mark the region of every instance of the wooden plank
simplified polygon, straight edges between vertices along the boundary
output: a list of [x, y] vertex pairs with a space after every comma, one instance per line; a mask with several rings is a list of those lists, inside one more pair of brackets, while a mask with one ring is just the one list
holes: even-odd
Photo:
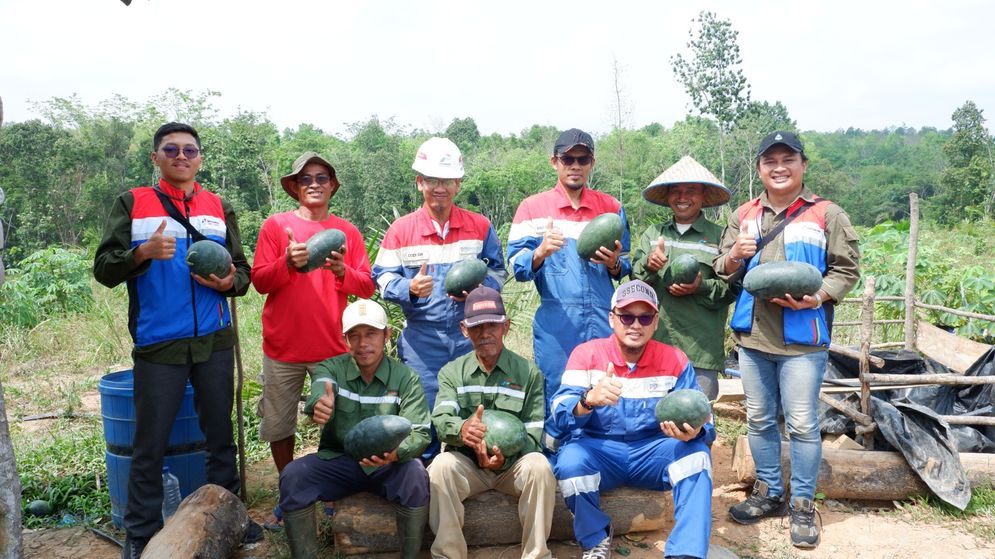
[[[364, 492], [336, 502], [332, 525], [337, 552], [347, 555], [398, 551], [393, 505], [380, 497]], [[518, 517], [518, 498], [494, 491], [489, 491], [465, 500], [464, 535], [469, 546], [500, 545], [521, 544], [521, 527]], [[644, 490], [625, 487], [600, 494], [602, 510], [611, 517], [616, 536], [626, 533], [670, 529], [673, 525], [673, 508], [670, 492]], [[557, 491], [550, 540], [574, 540], [573, 520], [561, 494]], [[427, 528], [424, 543], [426, 547], [430, 545], [434, 537]]]
[[[824, 446], [816, 489], [828, 498], [845, 499], [896, 500], [929, 493], [926, 486], [898, 452], [835, 449]], [[995, 454], [960, 453], [960, 459], [972, 487], [995, 483]], [[739, 481], [752, 484], [755, 479], [755, 467], [746, 436], [740, 436], [736, 442], [733, 453], [733, 469]], [[786, 480], [790, 478], [790, 457], [789, 443], [783, 442], [781, 452], [783, 476]]]
[[919, 320], [916, 327], [916, 348], [922, 353], [939, 362], [948, 368], [958, 373], [963, 373], [991, 347], [956, 335], [945, 331], [927, 322]]
[[[743, 401], [745, 397], [741, 379], [719, 379], [719, 391], [716, 402], [730, 402]], [[823, 383], [820, 389], [821, 394], [840, 394], [855, 393], [860, 391], [859, 385], [852, 386], [841, 386], [827, 383]], [[905, 388], [913, 388], [921, 385], [915, 384], [902, 384], [896, 385], [886, 385], [870, 386], [872, 392], [876, 391], [893, 390]]]

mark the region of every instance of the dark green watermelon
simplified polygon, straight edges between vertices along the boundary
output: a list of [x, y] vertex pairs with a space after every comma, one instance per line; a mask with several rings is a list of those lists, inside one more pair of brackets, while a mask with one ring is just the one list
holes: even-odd
[[671, 274], [671, 282], [674, 284], [689, 284], [694, 282], [699, 271], [699, 262], [692, 254], [684, 253], [669, 261], [669, 267]]
[[189, 248], [186, 255], [186, 263], [194, 274], [208, 280], [212, 273], [219, 278], [225, 278], [230, 272], [232, 261], [231, 256], [225, 247], [219, 243], [206, 239], [193, 243]]
[[489, 453], [496, 445], [504, 456], [514, 456], [521, 452], [527, 444], [527, 433], [523, 423], [519, 418], [508, 412], [497, 410], [485, 410], [483, 414], [483, 422], [486, 426], [485, 443]]
[[585, 260], [593, 258], [598, 249], [602, 246], [614, 252], [616, 241], [621, 241], [624, 231], [623, 223], [620, 216], [616, 213], [604, 213], [591, 220], [582, 230], [577, 240], [577, 252]]
[[386, 453], [395, 450], [412, 431], [412, 423], [406, 418], [396, 415], [380, 415], [364, 419], [359, 422], [348, 431], [343, 444], [345, 453], [358, 461], [371, 456], [381, 457]]
[[481, 284], [486, 276], [488, 269], [486, 263], [479, 259], [474, 258], [461, 261], [452, 266], [445, 276], [444, 283], [444, 288], [448, 294], [459, 297], [463, 296], [464, 290], [468, 293]]
[[43, 500], [35, 500], [28, 505], [26, 511], [29, 515], [38, 517], [51, 515], [53, 511], [51, 504], [47, 501]]
[[317, 269], [324, 265], [325, 259], [329, 257], [332, 252], [337, 252], [342, 253], [346, 240], [345, 233], [340, 230], [332, 228], [324, 230], [315, 234], [306, 241], [306, 247], [308, 254], [308, 259], [307, 264], [300, 270], [303, 272], [309, 272]]
[[705, 423], [711, 413], [711, 408], [704, 393], [694, 389], [682, 389], [670, 392], [658, 401], [655, 411], [656, 419], [660, 422], [673, 421], [677, 427], [683, 430], [684, 423], [689, 424], [692, 428], [696, 429]]
[[821, 272], [814, 266], [807, 263], [790, 261], [778, 261], [762, 264], [746, 273], [743, 279], [743, 288], [751, 294], [760, 299], [768, 299], [782, 297], [787, 293], [796, 299], [800, 299], [805, 295], [814, 295], [821, 287], [823, 279]]

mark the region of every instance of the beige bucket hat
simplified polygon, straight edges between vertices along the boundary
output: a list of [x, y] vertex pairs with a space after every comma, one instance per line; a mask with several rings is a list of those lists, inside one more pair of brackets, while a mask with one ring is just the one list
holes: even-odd
[[668, 188], [680, 184], [700, 184], [704, 186], [704, 199], [703, 207], [710, 207], [717, 206], [727, 203], [731, 197], [731, 191], [722, 184], [718, 178], [693, 158], [689, 156], [684, 156], [676, 163], [664, 171], [648, 186], [643, 190], [642, 194], [645, 200], [651, 203], [667, 207]]
[[289, 196], [298, 201], [298, 196], [296, 180], [303, 168], [308, 164], [314, 162], [330, 168], [330, 180], [333, 190], [333, 197], [340, 185], [336, 175], [336, 171], [326, 158], [313, 151], [307, 151], [295, 160], [290, 174], [281, 177], [280, 181], [283, 188]]

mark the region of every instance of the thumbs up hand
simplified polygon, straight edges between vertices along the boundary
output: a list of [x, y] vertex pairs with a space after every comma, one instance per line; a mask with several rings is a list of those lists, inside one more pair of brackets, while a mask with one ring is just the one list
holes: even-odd
[[606, 375], [599, 380], [587, 393], [586, 398], [588, 405], [596, 407], [612, 405], [617, 405], [622, 392], [622, 382], [615, 376], [614, 369], [614, 364], [610, 362], [606, 366]]
[[301, 269], [306, 266], [309, 257], [305, 243], [296, 242], [293, 230], [289, 227], [285, 230], [288, 236], [288, 245], [286, 251], [286, 259], [289, 266], [297, 269]]
[[659, 236], [655, 248], [649, 255], [647, 260], [646, 269], [651, 272], [657, 272], [665, 266], [668, 260], [666, 253], [665, 240], [663, 236]]
[[334, 396], [331, 382], [325, 382], [325, 394], [321, 396], [315, 404], [313, 409], [312, 418], [315, 423], [319, 425], [325, 425], [331, 418], [334, 412]]
[[421, 298], [430, 297], [433, 287], [433, 278], [428, 272], [428, 265], [426, 261], [421, 266], [417, 274], [410, 280], [409, 291], [413, 296]]
[[466, 447], [476, 448], [482, 445], [486, 430], [486, 426], [483, 422], [484, 405], [480, 404], [475, 413], [465, 420], [460, 430], [460, 437]]
[[565, 241], [561, 230], [556, 227], [552, 218], [548, 216], [542, 242], [535, 252], [536, 257], [543, 259], [560, 250], [563, 246]]
[[137, 263], [141, 263], [147, 260], [169, 260], [174, 257], [176, 248], [176, 242], [174, 237], [168, 236], [164, 234], [167, 224], [167, 220], [163, 219], [156, 231], [150, 236], [146, 242], [138, 246], [134, 252], [134, 256]]

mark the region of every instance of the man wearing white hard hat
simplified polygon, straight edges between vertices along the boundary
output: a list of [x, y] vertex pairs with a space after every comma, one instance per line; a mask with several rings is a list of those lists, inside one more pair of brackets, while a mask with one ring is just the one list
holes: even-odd
[[[280, 501], [292, 559], [310, 559], [317, 556], [318, 546], [313, 504], [318, 501], [335, 501], [362, 491], [374, 493], [394, 503], [402, 559], [414, 559], [418, 555], [428, 515], [429, 491], [427, 471], [418, 457], [430, 442], [430, 423], [429, 412], [418, 376], [403, 364], [385, 355], [385, 345], [392, 333], [384, 309], [376, 302], [360, 299], [346, 306], [342, 318], [343, 335], [348, 353], [322, 361], [315, 369], [305, 412], [323, 428], [317, 452], [291, 461], [280, 475]], [[361, 420], [378, 415], [401, 415], [413, 424], [412, 432], [392, 451], [358, 461], [343, 453], [346, 434]]]
[[446, 138], [432, 137], [419, 147], [412, 168], [416, 172], [415, 183], [424, 198], [423, 207], [396, 220], [387, 230], [373, 266], [373, 277], [384, 298], [399, 305], [405, 314], [407, 325], [400, 336], [398, 348], [400, 359], [420, 375], [431, 408], [438, 388], [437, 375], [443, 365], [472, 349], [470, 342], [461, 334], [460, 323], [464, 315], [464, 296], [450, 297], [443, 286], [446, 273], [459, 261], [478, 258], [486, 263], [488, 272], [482, 283], [499, 291], [507, 276], [497, 235], [489, 220], [482, 215], [459, 207], [454, 203], [464, 172], [462, 155], [458, 147]]
[[[717, 254], [723, 227], [707, 219], [701, 208], [723, 205], [729, 201], [731, 193], [712, 173], [690, 156], [685, 156], [658, 176], [643, 192], [644, 199], [651, 203], [670, 207], [674, 219], [649, 226], [643, 233], [633, 253], [633, 276], [653, 287], [660, 301], [660, 322], [653, 339], [682, 349], [693, 362], [699, 384], [711, 401], [718, 395], [718, 372], [724, 368], [724, 334], [729, 305], [736, 299], [729, 284], [716, 275], [710, 264]], [[697, 273], [691, 281], [676, 281], [675, 269], [684, 266], [685, 255], [690, 255], [697, 263]]]

